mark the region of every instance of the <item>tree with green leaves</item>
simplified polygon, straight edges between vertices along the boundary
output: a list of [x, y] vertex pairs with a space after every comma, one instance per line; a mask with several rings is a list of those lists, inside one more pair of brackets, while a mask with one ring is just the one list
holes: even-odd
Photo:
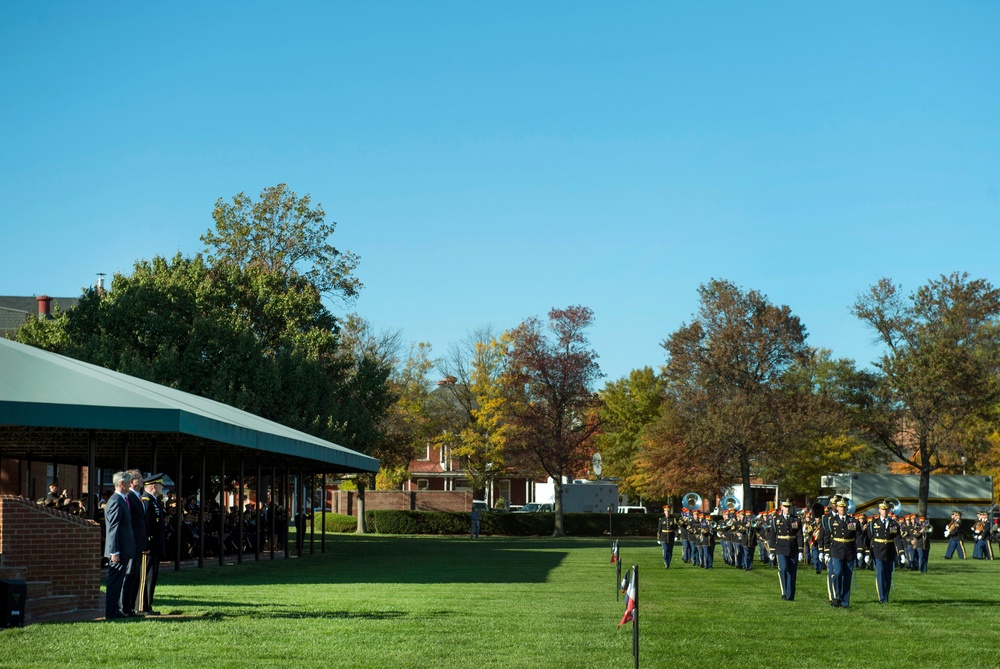
[[488, 489], [492, 480], [506, 471], [508, 464], [507, 448], [509, 431], [503, 412], [503, 394], [500, 381], [506, 367], [506, 351], [499, 338], [490, 326], [483, 326], [474, 331], [461, 343], [453, 345], [448, 354], [438, 365], [444, 379], [434, 393], [436, 410], [442, 419], [441, 430], [435, 441], [443, 447], [450, 448], [452, 456], [460, 459], [475, 493], [482, 493]]
[[744, 291], [729, 281], [713, 280], [699, 288], [700, 306], [693, 322], [683, 325], [663, 342], [668, 361], [663, 369], [669, 394], [683, 425], [683, 443], [704, 461], [712, 461], [726, 479], [743, 483], [744, 499], [750, 499], [750, 478], [755, 469], [794, 445], [801, 423], [800, 397], [786, 391], [786, 376], [795, 366], [806, 362], [811, 354], [806, 342], [806, 329], [787, 306], [775, 306], [759, 291]]
[[876, 445], [920, 472], [918, 511], [926, 513], [931, 473], [945, 466], [959, 455], [958, 450], [972, 446], [959, 438], [965, 428], [991, 411], [1000, 397], [1000, 292], [986, 280], [969, 278], [967, 273], [955, 273], [929, 281], [908, 297], [890, 280], [884, 277], [856, 300], [851, 311], [875, 332], [884, 351], [868, 378], [862, 426]]
[[630, 371], [628, 376], [607, 383], [600, 393], [601, 401], [599, 412], [600, 431], [594, 436], [595, 445], [603, 455], [604, 476], [620, 478], [619, 491], [630, 496], [641, 496], [646, 494], [637, 465], [642, 444], [641, 437], [645, 427], [660, 417], [665, 393], [665, 381], [649, 367]]
[[590, 349], [586, 331], [593, 324], [593, 311], [583, 306], [571, 306], [565, 309], [552, 309], [549, 313], [548, 335], [537, 318], [531, 318], [506, 334], [505, 341], [509, 342], [507, 354], [507, 367], [502, 378], [506, 416], [511, 429], [511, 449], [532, 460], [553, 480], [555, 495], [554, 503], [555, 523], [554, 536], [564, 536], [562, 493], [562, 477], [570, 477], [586, 465], [589, 455], [588, 445], [599, 424], [593, 419], [599, 400], [591, 387], [601, 376], [596, 353]]
[[219, 198], [212, 215], [215, 222], [215, 230], [210, 229], [200, 238], [206, 246], [209, 261], [215, 265], [233, 265], [240, 268], [257, 267], [265, 273], [289, 278], [296, 276], [303, 278], [324, 295], [349, 301], [359, 293], [363, 285], [353, 274], [360, 260], [352, 252], [339, 250], [329, 242], [335, 231], [336, 223], [327, 222], [321, 205], [311, 206], [311, 198], [308, 194], [300, 198], [285, 183], [262, 190], [256, 202], [242, 192], [233, 197], [230, 204]]

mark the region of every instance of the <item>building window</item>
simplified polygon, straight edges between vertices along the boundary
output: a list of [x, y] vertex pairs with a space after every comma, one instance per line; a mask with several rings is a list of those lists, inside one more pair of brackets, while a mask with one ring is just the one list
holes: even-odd
[[511, 501], [511, 483], [510, 479], [503, 479], [498, 482], [499, 493], [498, 500], [501, 498], [507, 502], [505, 506], [509, 508]]
[[471, 484], [469, 480], [463, 479], [456, 479], [454, 485], [454, 491], [464, 491], [471, 492], [472, 490]]
[[416, 459], [419, 461], [424, 461], [422, 462], [430, 461], [430, 445], [429, 443], [425, 445], [425, 448], [421, 455]]
[[420, 491], [429, 489], [429, 480], [424, 478], [419, 478], [421, 479], [417, 479], [417, 490]]

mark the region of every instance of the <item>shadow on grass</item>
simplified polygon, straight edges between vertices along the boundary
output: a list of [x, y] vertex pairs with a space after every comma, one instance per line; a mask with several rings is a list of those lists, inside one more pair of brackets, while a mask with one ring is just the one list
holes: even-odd
[[347, 536], [328, 537], [326, 553], [304, 554], [302, 559], [263, 561], [241, 567], [227, 566], [222, 568], [207, 565], [204, 569], [182, 571], [174, 577], [161, 575], [161, 582], [196, 585], [217, 583], [224, 577], [227, 582], [268, 585], [327, 583], [334, 584], [357, 583], [378, 584], [511, 583], [544, 583], [572, 549], [588, 545], [572, 539], [530, 539], [486, 538], [474, 541], [452, 537]]

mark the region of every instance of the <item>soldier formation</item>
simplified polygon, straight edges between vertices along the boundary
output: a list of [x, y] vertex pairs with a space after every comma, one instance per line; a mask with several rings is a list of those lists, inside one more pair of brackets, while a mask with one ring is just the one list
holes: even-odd
[[[682, 562], [704, 569], [713, 569], [716, 545], [721, 545], [722, 560], [726, 565], [748, 571], [752, 571], [755, 549], [762, 564], [778, 568], [781, 597], [787, 601], [794, 601], [798, 566], [800, 562], [810, 565], [818, 575], [825, 573], [829, 601], [832, 607], [849, 608], [855, 571], [873, 571], [880, 605], [887, 603], [892, 589], [892, 576], [897, 569], [926, 573], [933, 528], [926, 516], [913, 514], [896, 517], [890, 505], [883, 501], [879, 506], [878, 515], [868, 516], [860, 512], [849, 513], [850, 500], [836, 496], [825, 509], [819, 505], [810, 512], [795, 509], [788, 499], [777, 509], [758, 514], [745, 510], [724, 509], [719, 520], [700, 510], [683, 509], [680, 516], [674, 516], [671, 504], [663, 507], [664, 515], [659, 521], [656, 540], [662, 547], [664, 567], [670, 569], [675, 543], [680, 541]], [[973, 558], [993, 560], [992, 542], [1000, 541], [1000, 526], [990, 524], [987, 512], [980, 512], [972, 529], [974, 544]], [[944, 558], [949, 559], [956, 553], [962, 559], [966, 558], [961, 512], [955, 511], [944, 533], [950, 542]]]

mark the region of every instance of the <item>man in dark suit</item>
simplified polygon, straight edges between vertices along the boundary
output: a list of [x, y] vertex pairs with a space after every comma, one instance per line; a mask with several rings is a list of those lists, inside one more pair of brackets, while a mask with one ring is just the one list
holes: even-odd
[[116, 472], [113, 477], [115, 491], [108, 500], [105, 509], [106, 534], [105, 555], [109, 561], [106, 594], [106, 620], [124, 618], [131, 607], [131, 602], [125, 607], [124, 588], [127, 571], [135, 556], [135, 544], [128, 502], [125, 496], [128, 492], [128, 475], [124, 472]]
[[142, 502], [145, 508], [145, 520], [148, 543], [147, 549], [142, 555], [141, 561], [145, 576], [138, 594], [136, 610], [139, 615], [161, 615], [153, 607], [153, 601], [160, 563], [166, 557], [165, 512], [160, 501], [163, 489], [164, 474], [153, 474], [144, 479], [145, 491], [142, 496]]
[[129, 481], [129, 489], [126, 494], [135, 546], [135, 556], [126, 573], [125, 583], [123, 589], [123, 608], [126, 616], [135, 615], [135, 606], [144, 576], [141, 557], [148, 547], [148, 540], [145, 519], [145, 511], [141, 499], [143, 484], [142, 474], [137, 470], [129, 470], [127, 474]]

